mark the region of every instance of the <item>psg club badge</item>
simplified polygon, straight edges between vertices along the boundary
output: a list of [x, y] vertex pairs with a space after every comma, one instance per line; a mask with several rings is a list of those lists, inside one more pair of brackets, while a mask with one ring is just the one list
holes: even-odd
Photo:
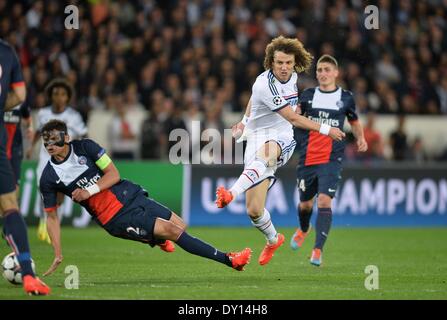
[[78, 163], [81, 165], [85, 165], [87, 162], [87, 160], [85, 156], [80, 156], [78, 160]]
[[343, 108], [344, 104], [343, 101], [340, 100], [336, 102], [336, 106], [339, 108]]

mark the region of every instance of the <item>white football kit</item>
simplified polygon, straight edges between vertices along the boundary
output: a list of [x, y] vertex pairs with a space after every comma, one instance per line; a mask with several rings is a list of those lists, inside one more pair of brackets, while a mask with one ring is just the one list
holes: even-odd
[[285, 165], [292, 155], [296, 145], [296, 141], [294, 140], [293, 125], [279, 114], [276, 112], [290, 105], [295, 110], [298, 102], [297, 81], [298, 74], [294, 71], [291, 77], [288, 81], [283, 83], [276, 78], [271, 70], [267, 70], [258, 76], [252, 88], [250, 116], [243, 135], [247, 141], [246, 150], [244, 156], [244, 162], [245, 166], [251, 163], [256, 157], [257, 151], [268, 141], [276, 141], [281, 148], [281, 154], [276, 164], [269, 166], [261, 178], [260, 176], [259, 182], [269, 178], [274, 179], [274, 174], [278, 167]]

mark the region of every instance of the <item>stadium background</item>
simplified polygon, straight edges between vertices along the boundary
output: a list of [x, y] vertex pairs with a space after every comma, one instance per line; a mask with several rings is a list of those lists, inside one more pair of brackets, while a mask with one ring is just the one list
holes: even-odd
[[[230, 209], [216, 212], [207, 204], [219, 178], [236, 178], [239, 170], [227, 165], [207, 172], [211, 182], [204, 191], [203, 176], [196, 176], [201, 170], [169, 166], [169, 148], [177, 142], [169, 140], [169, 133], [178, 127], [192, 132], [192, 120], [200, 121], [201, 130], [213, 128], [222, 134], [222, 150], [232, 148], [232, 140], [223, 136], [223, 131], [239, 120], [250, 95], [251, 86], [257, 74], [261, 73], [265, 46], [275, 35], [296, 36], [317, 57], [325, 53], [336, 55], [341, 67], [340, 85], [354, 92], [358, 111], [364, 124], [370, 149], [366, 155], [356, 153], [352, 138], [348, 139], [345, 180], [355, 171], [358, 194], [363, 179], [369, 181], [369, 189], [387, 206], [383, 210], [378, 200], [367, 203], [358, 196], [359, 204], [342, 212], [356, 221], [335, 219], [335, 225], [447, 225], [446, 205], [447, 199], [446, 175], [447, 143], [445, 124], [447, 112], [447, 64], [446, 7], [443, 1], [243, 1], [151, 1], [4, 1], [0, 2], [0, 36], [15, 46], [22, 64], [33, 115], [47, 103], [44, 87], [53, 77], [66, 77], [77, 91], [70, 105], [81, 112], [89, 128], [89, 136], [105, 147], [128, 177], [147, 187], [151, 194], [186, 216], [193, 225], [249, 225], [248, 219], [240, 212], [236, 214]], [[33, 211], [36, 192], [34, 172], [35, 160], [25, 161], [22, 173], [22, 210], [30, 224], [37, 222]], [[293, 226], [296, 222], [294, 206], [297, 202], [292, 174], [297, 162], [296, 155], [284, 171], [283, 182], [288, 188], [288, 210], [272, 208], [273, 217], [281, 224]], [[64, 7], [73, 3], [79, 10], [79, 30], [64, 29]], [[193, 145], [203, 147], [206, 143], [197, 135], [191, 135], [190, 159], [199, 159], [207, 163], [217, 160], [220, 154], [195, 154]], [[365, 29], [365, 6], [377, 5], [379, 12], [379, 29]], [[300, 75], [299, 90], [316, 85], [313, 71]], [[63, 223], [70, 224], [79, 213], [79, 207], [63, 209]], [[414, 205], [404, 203], [408, 198], [415, 199]], [[38, 157], [38, 148], [34, 148], [32, 159]], [[396, 134], [399, 121], [403, 122], [401, 131]], [[413, 187], [415, 175], [420, 183]], [[198, 205], [189, 210], [191, 201]], [[385, 175], [384, 167], [391, 168]], [[365, 170], [354, 171], [359, 166]]]
[[[313, 241], [305, 242], [302, 254], [281, 248], [267, 269], [252, 262], [243, 274], [217, 268], [213, 262], [201, 260], [180, 250], [171, 256], [135, 243], [112, 238], [97, 228], [76, 229], [67, 226], [86, 226], [90, 220], [82, 218], [78, 206], [61, 210], [63, 227], [64, 265], [46, 281], [54, 290], [50, 299], [404, 299], [445, 299], [447, 199], [447, 142], [445, 125], [447, 118], [447, 4], [441, 0], [413, 1], [310, 0], [304, 1], [185, 0], [171, 1], [138, 0], [132, 1], [62, 1], [0, 0], [0, 36], [15, 46], [21, 61], [33, 115], [47, 103], [43, 89], [51, 79], [61, 76], [71, 81], [76, 93], [70, 105], [81, 112], [89, 127], [89, 136], [101, 143], [113, 157], [122, 175], [145, 186], [152, 196], [183, 215], [192, 226], [190, 232], [225, 250], [250, 246], [257, 256], [264, 244], [261, 235], [251, 227], [240, 201], [217, 213], [212, 203], [214, 186], [237, 178], [240, 167], [228, 165], [174, 165], [169, 162], [169, 133], [177, 127], [192, 131], [191, 120], [200, 120], [201, 129], [214, 128], [222, 132], [240, 119], [256, 75], [261, 72], [265, 45], [278, 34], [299, 38], [315, 57], [327, 52], [336, 56], [341, 66], [340, 85], [354, 92], [359, 113], [364, 124], [370, 149], [366, 155], [357, 154], [351, 136], [348, 140], [343, 182], [334, 207], [334, 227], [325, 252], [325, 266], [317, 271], [305, 260]], [[34, 207], [36, 196], [35, 171], [38, 150], [36, 146], [31, 159], [23, 162], [21, 190], [21, 211], [26, 217], [33, 256], [40, 275], [53, 259], [51, 248], [36, 238]], [[280, 179], [271, 194], [268, 205], [279, 231], [290, 237], [297, 222], [294, 206], [297, 202], [294, 175], [296, 156], [278, 172]], [[372, 264], [380, 268], [380, 290], [365, 290], [365, 266]], [[79, 8], [80, 30], [64, 29], [65, 5], [74, 4]], [[79, 290], [67, 290], [63, 285], [67, 279], [63, 266], [79, 266], [81, 281]], [[366, 30], [364, 8], [372, 4], [379, 8], [379, 30]], [[23, 299], [21, 290], [4, 283], [0, 286], [0, 299]], [[299, 90], [316, 85], [313, 71], [300, 77]], [[192, 154], [189, 159], [213, 160], [212, 154]], [[198, 137], [192, 135], [191, 145], [203, 146]], [[232, 140], [221, 141], [225, 148], [234, 147]], [[399, 121], [403, 122], [403, 130], [395, 134]], [[6, 254], [9, 249], [3, 246], [1, 253]]]

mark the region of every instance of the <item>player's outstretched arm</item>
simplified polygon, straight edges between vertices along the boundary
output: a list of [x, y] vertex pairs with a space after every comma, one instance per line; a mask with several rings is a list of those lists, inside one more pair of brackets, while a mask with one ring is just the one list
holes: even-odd
[[333, 140], [340, 141], [345, 137], [345, 133], [338, 128], [328, 126], [324, 124], [320, 124], [298, 114], [293, 110], [291, 106], [287, 106], [278, 111], [279, 114], [291, 123], [296, 127], [308, 130], [320, 132], [322, 134], [330, 136]]
[[51, 211], [47, 212], [47, 227], [48, 233], [50, 237], [52, 246], [53, 246], [54, 252], [55, 257], [51, 265], [47, 271], [42, 275], [46, 276], [52, 273], [56, 270], [63, 260], [61, 248], [60, 233], [60, 224], [56, 209]]

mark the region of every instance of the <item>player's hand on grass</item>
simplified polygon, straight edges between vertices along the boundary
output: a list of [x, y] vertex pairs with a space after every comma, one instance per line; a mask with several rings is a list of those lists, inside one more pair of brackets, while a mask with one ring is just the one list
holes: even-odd
[[47, 276], [54, 272], [62, 262], [63, 261], [63, 257], [61, 254], [60, 256], [56, 256], [52, 264], [49, 268], [43, 275], [43, 276]]
[[358, 139], [357, 142], [358, 151], [361, 152], [366, 152], [368, 149], [368, 145], [365, 139], [363, 137], [362, 139]]
[[334, 140], [338, 141], [342, 141], [344, 139], [345, 135], [345, 133], [338, 128], [334, 127], [331, 127], [328, 135]]
[[90, 193], [86, 190], [78, 188], [72, 192], [72, 200], [79, 203], [80, 202], [85, 200], [89, 198], [90, 197]]
[[245, 126], [242, 122], [240, 122], [238, 123], [232, 127], [232, 135], [235, 140], [237, 140], [242, 136]]

